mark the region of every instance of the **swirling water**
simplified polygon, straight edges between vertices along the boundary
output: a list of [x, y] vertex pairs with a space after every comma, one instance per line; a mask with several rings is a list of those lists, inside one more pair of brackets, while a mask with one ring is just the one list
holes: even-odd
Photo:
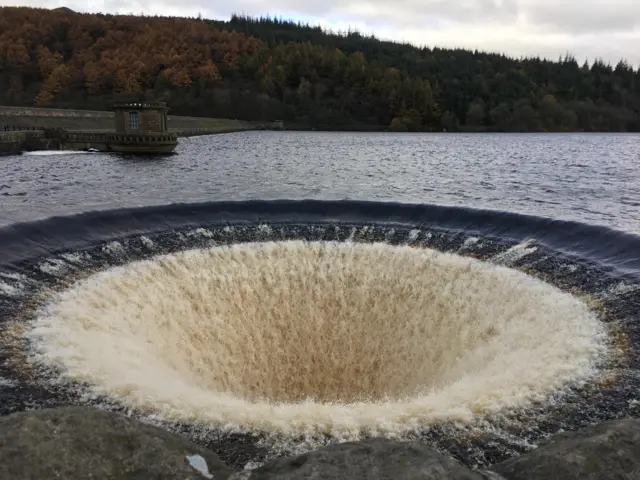
[[107, 154], [27, 155], [0, 158], [0, 225], [91, 210], [185, 202], [281, 198], [346, 199], [427, 203], [484, 208], [597, 224], [640, 234], [640, 136], [631, 134], [381, 134], [300, 132], [247, 132], [181, 139], [175, 155], [153, 160]]

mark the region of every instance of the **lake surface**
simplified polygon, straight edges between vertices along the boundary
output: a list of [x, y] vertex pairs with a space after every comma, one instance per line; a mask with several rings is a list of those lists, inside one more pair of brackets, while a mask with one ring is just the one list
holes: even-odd
[[291, 132], [246, 132], [181, 139], [175, 155], [156, 159], [136, 158], [113, 154], [57, 153], [49, 154], [42, 152], [0, 158], [0, 225], [92, 210], [222, 200], [269, 199], [347, 199], [427, 203], [492, 209], [608, 226], [640, 234], [640, 134], [422, 134]]

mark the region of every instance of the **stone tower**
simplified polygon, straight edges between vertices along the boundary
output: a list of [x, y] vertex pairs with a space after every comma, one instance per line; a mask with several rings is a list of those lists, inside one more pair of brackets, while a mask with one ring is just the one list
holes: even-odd
[[168, 131], [167, 124], [167, 115], [168, 109], [164, 102], [127, 102], [125, 103], [116, 103], [113, 108], [115, 111], [115, 129], [117, 134], [144, 134], [165, 133]]
[[113, 109], [115, 113], [115, 134], [109, 135], [107, 139], [109, 151], [128, 153], [168, 153], [173, 151], [177, 144], [177, 136], [173, 133], [169, 133], [167, 118], [168, 108], [164, 102], [122, 102], [114, 104]]

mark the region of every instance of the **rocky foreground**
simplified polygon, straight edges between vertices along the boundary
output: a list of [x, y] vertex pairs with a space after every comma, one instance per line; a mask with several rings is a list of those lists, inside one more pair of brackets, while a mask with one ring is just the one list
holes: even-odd
[[577, 431], [558, 434], [534, 450], [485, 470], [470, 470], [452, 459], [420, 443], [378, 439], [333, 445], [295, 457], [277, 459], [254, 470], [235, 472], [224, 464], [213, 452], [166, 431], [119, 414], [93, 408], [68, 407], [16, 413], [0, 418], [0, 479], [172, 479], [257, 480], [288, 479], [347, 480], [355, 479], [434, 480], [515, 480], [640, 479], [640, 419], [628, 419], [606, 422]]

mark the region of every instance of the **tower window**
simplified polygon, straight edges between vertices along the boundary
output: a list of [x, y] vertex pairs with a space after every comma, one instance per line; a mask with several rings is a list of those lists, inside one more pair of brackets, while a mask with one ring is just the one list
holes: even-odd
[[130, 112], [130, 129], [133, 130], [138, 130], [139, 128], [139, 119], [138, 112]]

